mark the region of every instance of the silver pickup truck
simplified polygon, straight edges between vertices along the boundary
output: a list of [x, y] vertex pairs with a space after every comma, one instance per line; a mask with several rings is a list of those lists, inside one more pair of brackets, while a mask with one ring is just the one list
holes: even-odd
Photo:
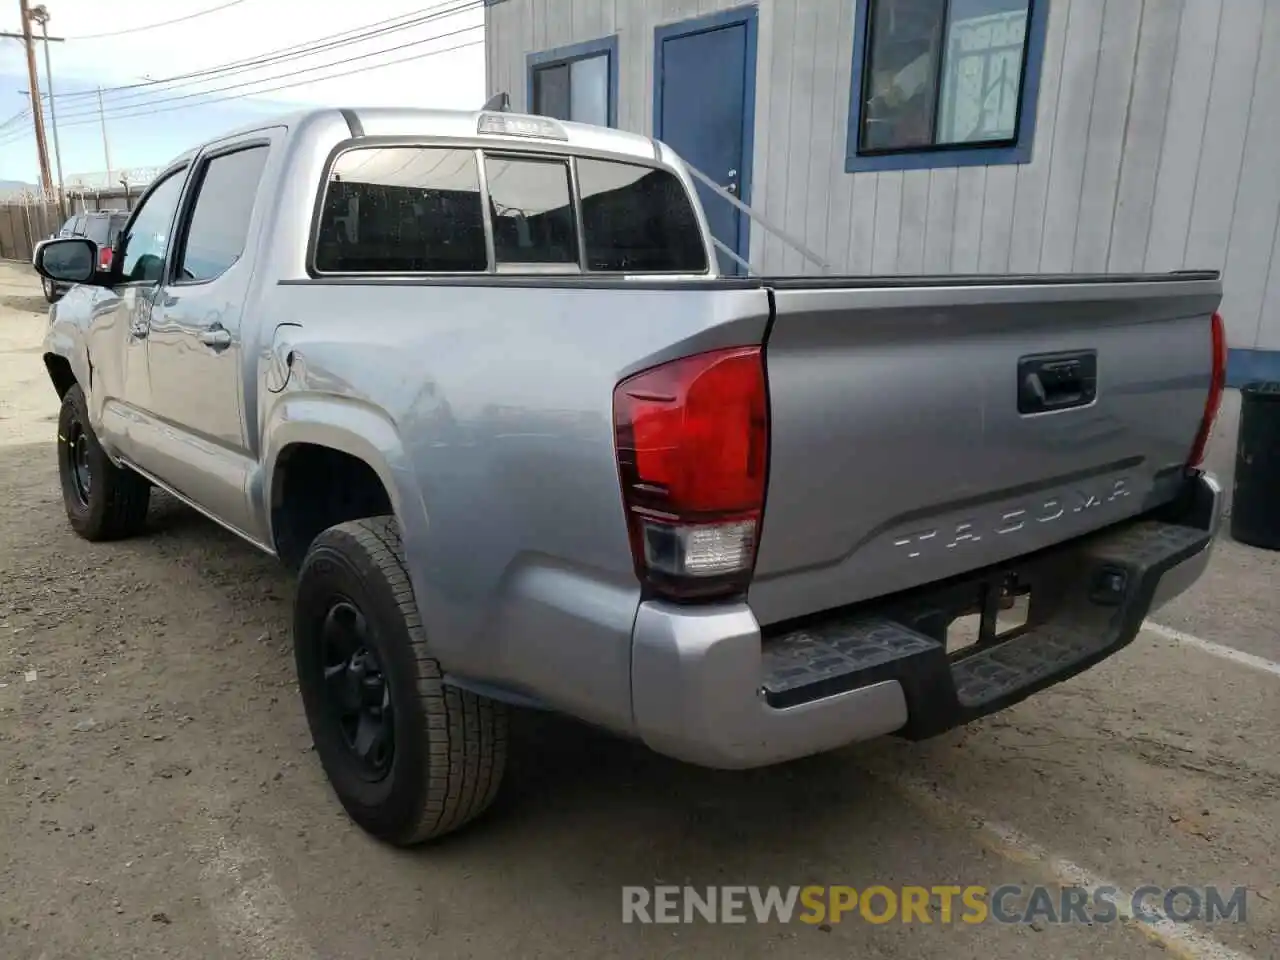
[[[100, 541], [144, 532], [151, 487], [160, 487], [298, 571], [293, 635], [300, 691], [319, 757], [342, 804], [363, 828], [396, 844], [413, 844], [458, 828], [490, 805], [505, 769], [508, 706], [557, 710], [695, 764], [732, 769], [772, 764], [885, 734], [924, 739], [1013, 704], [1102, 660], [1132, 641], [1149, 611], [1193, 582], [1205, 568], [1220, 514], [1220, 488], [1200, 467], [1223, 388], [1226, 356], [1217, 275], [777, 278], [723, 276], [690, 171], [666, 145], [639, 135], [501, 112], [327, 109], [287, 118], [212, 141], [176, 160], [145, 193], [103, 273], [87, 240], [50, 239], [33, 256], [43, 278], [78, 284], [52, 309], [43, 358], [62, 404], [56, 450], [67, 517], [78, 535]], [[1001, 626], [1008, 604], [1026, 605], [1025, 623]]]

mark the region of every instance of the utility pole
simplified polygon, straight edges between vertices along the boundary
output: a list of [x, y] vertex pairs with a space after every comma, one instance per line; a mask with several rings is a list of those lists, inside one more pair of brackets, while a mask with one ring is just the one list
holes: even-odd
[[40, 4], [30, 10], [33, 19], [41, 25], [46, 71], [46, 79], [50, 109], [50, 122], [52, 134], [54, 155], [58, 179], [59, 205], [64, 217], [66, 213], [65, 200], [65, 190], [56, 117], [55, 95], [53, 85], [48, 29], [48, 22], [52, 18], [44, 4]]
[[42, 186], [46, 196], [53, 194], [53, 185], [50, 171], [43, 119], [43, 112], [40, 95], [33, 36], [31, 30], [31, 12], [29, 8], [28, 0], [19, 0], [23, 41], [25, 48], [29, 78], [31, 106], [40, 168]]
[[105, 161], [107, 173], [107, 184], [113, 183], [112, 170], [109, 149], [107, 129], [103, 104], [102, 91], [101, 85], [97, 89], [97, 95]]

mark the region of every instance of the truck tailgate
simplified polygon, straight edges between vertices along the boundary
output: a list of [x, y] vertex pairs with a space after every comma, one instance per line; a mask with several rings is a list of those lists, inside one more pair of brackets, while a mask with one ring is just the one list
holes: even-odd
[[749, 604], [764, 625], [879, 596], [1001, 562], [1117, 522], [1174, 497], [1202, 418], [1213, 372], [1211, 318], [1222, 297], [1217, 274], [1174, 274], [1142, 277], [917, 278], [768, 280], [775, 311], [765, 348], [770, 410], [769, 472], [762, 529]]

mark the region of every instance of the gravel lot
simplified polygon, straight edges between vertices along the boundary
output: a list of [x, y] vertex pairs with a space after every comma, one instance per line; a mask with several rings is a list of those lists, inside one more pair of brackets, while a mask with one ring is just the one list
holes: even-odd
[[[1280, 957], [1280, 676], [1152, 628], [1120, 656], [999, 716], [926, 743], [877, 742], [765, 771], [728, 775], [689, 768], [565, 721], [534, 715], [516, 718], [513, 767], [496, 809], [473, 828], [438, 845], [406, 853], [380, 846], [350, 825], [322, 779], [294, 688], [288, 626], [292, 583], [272, 562], [174, 501], [154, 498], [150, 536], [109, 546], [83, 543], [65, 525], [52, 454], [57, 403], [39, 358], [46, 309], [29, 270], [0, 263], [0, 848], [0, 959], [139, 957], [389, 960], [393, 958], [654, 957], [954, 958]], [[1081, 882], [1143, 885], [1248, 886], [1247, 922], [1154, 929], [1135, 923], [1045, 925], [870, 924], [856, 918], [825, 928], [801, 924], [623, 925], [623, 884], [908, 885]], [[1209, 577], [1157, 617], [1162, 626], [1280, 662], [1280, 556], [1222, 541]], [[1229, 462], [1234, 407], [1229, 407], [1213, 459]]]

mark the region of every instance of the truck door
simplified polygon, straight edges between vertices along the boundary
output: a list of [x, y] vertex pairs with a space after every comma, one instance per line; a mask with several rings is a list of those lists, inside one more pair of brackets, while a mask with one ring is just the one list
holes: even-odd
[[247, 357], [242, 336], [243, 311], [252, 277], [253, 257], [245, 255], [250, 236], [255, 236], [256, 199], [271, 145], [271, 135], [262, 133], [219, 143], [203, 152], [196, 162], [179, 217], [165, 283], [152, 308], [147, 348], [151, 378], [151, 408], [161, 427], [143, 465], [183, 495], [250, 538], [262, 538], [250, 509], [247, 482], [256, 460], [245, 424], [243, 386], [253, 383], [251, 357]]
[[143, 427], [151, 401], [146, 340], [152, 306], [159, 293], [174, 220], [188, 170], [185, 165], [165, 174], [147, 190], [127, 227], [122, 241], [124, 252], [118, 281], [113, 287], [94, 290], [89, 339], [90, 356], [93, 366], [91, 397], [95, 408], [93, 414], [100, 436], [107, 445], [131, 461], [140, 462], [145, 457], [148, 431]]

